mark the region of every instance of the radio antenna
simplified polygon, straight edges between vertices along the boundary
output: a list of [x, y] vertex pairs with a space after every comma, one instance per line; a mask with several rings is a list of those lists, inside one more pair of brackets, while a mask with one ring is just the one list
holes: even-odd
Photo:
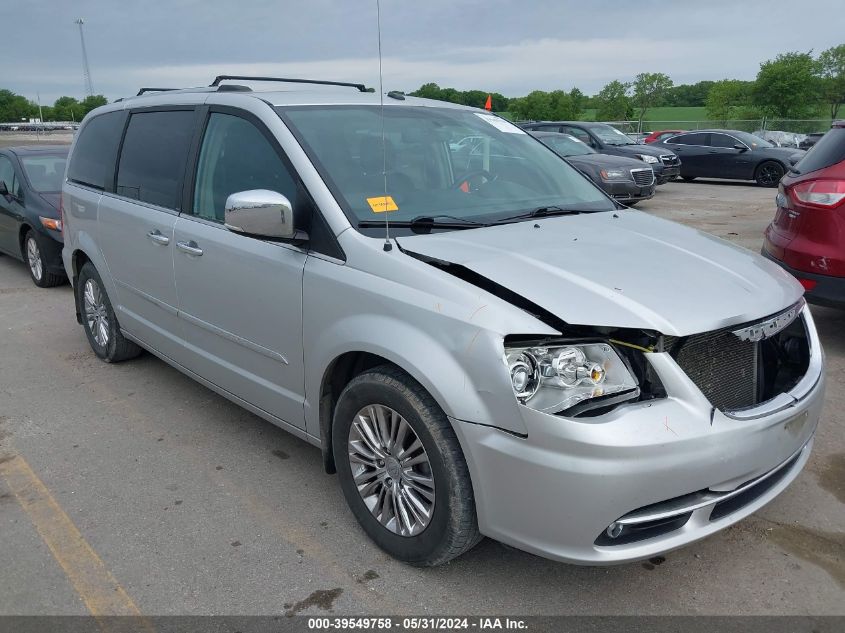
[[377, 27], [379, 70], [379, 90], [381, 122], [382, 149], [383, 157], [383, 179], [384, 191], [382, 201], [384, 208], [383, 212], [385, 220], [385, 242], [383, 246], [383, 251], [388, 252], [392, 250], [392, 245], [390, 241], [389, 228], [389, 219], [388, 196], [386, 162], [386, 140], [385, 127], [384, 104], [381, 34], [380, 23], [380, 1], [376, 0], [377, 14]]

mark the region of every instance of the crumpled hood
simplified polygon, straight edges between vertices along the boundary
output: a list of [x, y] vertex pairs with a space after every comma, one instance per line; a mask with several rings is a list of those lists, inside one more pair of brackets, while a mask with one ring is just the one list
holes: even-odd
[[618, 211], [540, 219], [499, 226], [396, 238], [403, 250], [463, 266], [526, 298], [571, 324], [652, 329], [668, 335], [689, 335], [754, 320], [774, 313], [798, 301], [804, 291], [798, 282], [782, 269], [757, 254], [697, 230], [635, 211]]

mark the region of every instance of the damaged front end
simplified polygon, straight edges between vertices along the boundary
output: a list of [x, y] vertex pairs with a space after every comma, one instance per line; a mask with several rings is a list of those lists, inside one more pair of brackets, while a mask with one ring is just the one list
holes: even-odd
[[499, 297], [518, 307], [559, 332], [560, 336], [509, 335], [505, 337], [503, 361], [509, 373], [515, 396], [520, 403], [541, 412], [573, 418], [601, 416], [620, 405], [666, 398], [666, 389], [647, 357], [651, 354], [668, 354], [713, 406], [712, 410], [740, 417], [792, 390], [808, 373], [811, 353], [803, 299], [779, 313], [762, 319], [688, 336], [665, 335], [655, 330], [571, 324], [514, 291], [464, 266], [406, 250], [406, 254]]

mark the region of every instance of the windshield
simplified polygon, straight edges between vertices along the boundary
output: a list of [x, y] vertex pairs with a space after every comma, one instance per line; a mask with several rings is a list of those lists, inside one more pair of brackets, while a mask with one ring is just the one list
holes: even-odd
[[637, 144], [633, 139], [610, 125], [603, 124], [590, 127], [591, 132], [601, 140], [604, 144], [611, 145], [624, 145]]
[[36, 156], [22, 156], [20, 160], [27, 177], [34, 190], [40, 193], [60, 192], [62, 180], [65, 172], [66, 156], [48, 155], [38, 155]]
[[596, 153], [595, 151], [586, 144], [572, 136], [565, 134], [550, 135], [538, 136], [539, 140], [553, 149], [562, 156], [573, 156]]
[[[362, 222], [384, 221], [384, 210], [390, 211], [389, 221], [408, 221], [421, 217], [449, 216], [454, 220], [488, 223], [541, 207], [552, 206], [583, 211], [607, 211], [616, 208], [610, 199], [557, 155], [521, 129], [498, 117], [485, 113], [455, 108], [384, 106], [385, 159], [382, 147], [382, 122], [380, 106], [292, 106], [276, 108], [298, 139], [354, 226]], [[387, 197], [382, 172], [386, 161]], [[368, 235], [380, 234], [376, 229], [366, 230]]]
[[738, 131], [731, 131], [730, 133], [737, 138], [742, 141], [752, 149], [776, 147], [774, 144], [760, 137], [750, 133]]

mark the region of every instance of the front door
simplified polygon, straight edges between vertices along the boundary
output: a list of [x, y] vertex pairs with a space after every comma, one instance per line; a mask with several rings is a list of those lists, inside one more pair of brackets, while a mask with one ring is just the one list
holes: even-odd
[[250, 404], [296, 426], [303, 427], [304, 380], [302, 338], [302, 278], [307, 253], [289, 244], [267, 241], [231, 232], [223, 225], [226, 198], [234, 192], [265, 188], [287, 196], [295, 210], [305, 203], [294, 176], [282, 158], [282, 151], [256, 121], [228, 111], [212, 112], [208, 116], [197, 162], [191, 208], [178, 219], [175, 229], [174, 268], [182, 321], [188, 346], [186, 365], [200, 376]]
[[19, 192], [18, 179], [12, 161], [6, 156], [0, 156], [0, 181], [4, 182], [7, 188], [8, 195], [0, 195], [0, 251], [20, 257], [21, 253], [20, 245], [18, 241], [18, 235], [22, 213], [22, 207], [16, 196]]
[[720, 178], [745, 178], [748, 171], [749, 160], [747, 156], [748, 152], [736, 148], [735, 146], [742, 143], [730, 135], [718, 133], [710, 133], [710, 149], [706, 158], [708, 175]]

